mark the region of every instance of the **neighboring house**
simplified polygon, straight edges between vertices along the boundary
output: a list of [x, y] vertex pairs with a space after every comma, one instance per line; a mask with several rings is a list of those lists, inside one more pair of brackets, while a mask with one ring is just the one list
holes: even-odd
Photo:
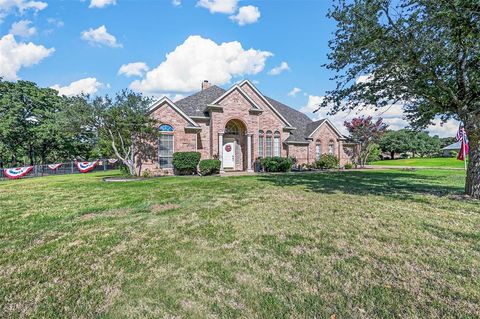
[[451, 157], [451, 152], [454, 151], [459, 152], [461, 147], [461, 141], [454, 143], [443, 148], [442, 147], [443, 155], [443, 156], [447, 157]]
[[349, 161], [348, 150], [344, 150], [344, 137], [328, 119], [313, 121], [305, 114], [264, 95], [248, 80], [244, 81], [225, 90], [206, 81], [202, 83], [201, 91], [174, 103], [166, 97], [159, 100], [152, 105], [149, 113], [160, 122], [159, 156], [158, 161], [143, 164], [142, 169], [147, 169], [155, 173], [160, 171], [171, 170], [173, 153], [183, 151], [199, 151], [202, 159], [219, 158], [222, 162], [222, 170], [253, 171], [255, 160], [260, 157], [280, 156], [284, 157], [288, 156], [296, 158], [299, 164], [314, 162], [321, 154], [328, 153], [338, 157], [342, 166]]

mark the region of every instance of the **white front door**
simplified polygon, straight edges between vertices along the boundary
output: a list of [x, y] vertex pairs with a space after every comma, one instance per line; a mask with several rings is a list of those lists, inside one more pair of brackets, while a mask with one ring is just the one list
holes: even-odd
[[236, 144], [234, 140], [232, 141], [225, 141], [223, 148], [223, 167], [226, 168], [235, 168], [235, 146]]

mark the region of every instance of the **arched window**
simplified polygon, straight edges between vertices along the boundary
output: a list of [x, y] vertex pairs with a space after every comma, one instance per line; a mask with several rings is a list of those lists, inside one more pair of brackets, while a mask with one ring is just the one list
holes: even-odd
[[159, 128], [160, 133], [159, 142], [159, 162], [160, 168], [174, 168], [172, 163], [173, 159], [174, 145], [174, 130], [172, 126], [167, 124], [162, 124]]
[[273, 154], [275, 156], [280, 156], [280, 132], [276, 131], [274, 133], [274, 137]]
[[265, 147], [266, 151], [266, 157], [272, 157], [272, 131], [268, 130], [266, 133], [266, 143]]
[[330, 140], [328, 146], [328, 154], [329, 154], [333, 155], [334, 153], [334, 141], [332, 140]]
[[260, 130], [259, 132], [258, 143], [258, 157], [263, 157], [265, 156], [264, 151], [264, 131]]
[[321, 156], [322, 152], [321, 146], [321, 142], [322, 141], [318, 140], [317, 139], [315, 147], [315, 151], [316, 159], [319, 160]]
[[239, 128], [235, 122], [231, 121], [229, 121], [226, 126], [225, 129], [225, 134], [239, 135], [240, 131]]

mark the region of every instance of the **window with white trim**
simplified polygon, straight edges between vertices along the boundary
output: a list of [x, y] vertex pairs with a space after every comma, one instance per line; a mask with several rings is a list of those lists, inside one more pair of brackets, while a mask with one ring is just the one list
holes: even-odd
[[334, 141], [332, 140], [331, 139], [328, 145], [328, 154], [329, 154], [333, 155], [334, 153]]
[[258, 143], [258, 157], [263, 157], [265, 156], [264, 151], [264, 131], [260, 130], [259, 132]]
[[160, 133], [158, 155], [159, 153], [159, 164], [160, 168], [174, 168], [172, 163], [173, 159], [174, 145], [174, 130], [172, 126], [167, 124], [162, 124], [159, 129]]
[[279, 157], [280, 155], [280, 132], [276, 131], [275, 130], [274, 136], [273, 155]]
[[265, 147], [266, 151], [266, 157], [272, 157], [272, 133], [271, 131], [267, 131], [266, 134], [266, 143]]
[[321, 156], [322, 152], [321, 147], [321, 142], [317, 140], [316, 142], [315, 151], [316, 159], [319, 160]]

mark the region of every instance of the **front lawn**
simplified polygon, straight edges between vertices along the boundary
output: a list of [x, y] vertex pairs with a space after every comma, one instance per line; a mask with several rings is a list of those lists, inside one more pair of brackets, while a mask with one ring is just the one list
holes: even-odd
[[455, 170], [383, 171], [370, 170], [311, 174], [264, 175], [233, 177], [170, 177], [123, 183], [104, 183], [102, 177], [112, 172], [39, 178], [0, 182], [0, 318], [33, 316], [45, 318], [72, 317], [188, 317], [327, 318], [334, 314], [339, 318], [435, 317], [472, 318], [480, 315], [480, 202], [458, 200], [463, 187], [464, 172]]
[[443, 158], [417, 158], [401, 159], [389, 160], [377, 161], [369, 163], [369, 165], [384, 166], [407, 166], [418, 167], [451, 168], [464, 168], [464, 162], [460, 161], [455, 158], [447, 158], [441, 157]]

